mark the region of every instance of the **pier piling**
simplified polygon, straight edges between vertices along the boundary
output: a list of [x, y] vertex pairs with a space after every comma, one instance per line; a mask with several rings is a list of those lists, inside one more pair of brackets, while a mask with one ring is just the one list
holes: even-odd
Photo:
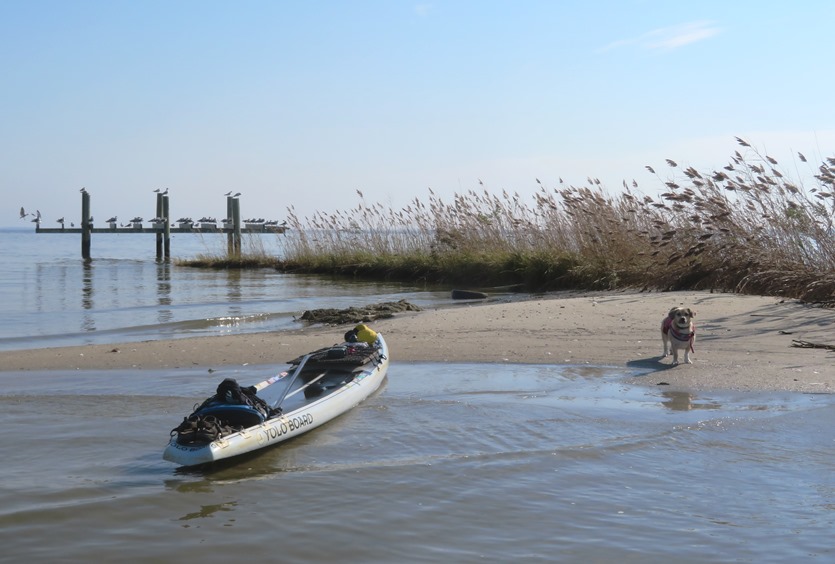
[[[162, 196], [163, 200], [162, 205], [162, 216], [164, 219], [164, 235], [163, 239], [164, 253], [164, 258], [169, 260], [170, 256], [171, 223], [169, 212], [169, 199], [167, 194]], [[160, 258], [158, 253], [157, 258]]]
[[241, 252], [241, 242], [242, 236], [240, 214], [240, 200], [235, 197], [233, 205], [233, 226], [234, 254], [236, 256], [240, 256]]
[[82, 187], [81, 191], [82, 195], [81, 231], [81, 250], [82, 258], [86, 260], [91, 258], [91, 231], [92, 227], [90, 219], [90, 195]]
[[115, 220], [105, 228], [95, 229], [91, 215], [91, 205], [90, 194], [82, 187], [81, 194], [82, 198], [81, 223], [79, 228], [65, 228], [63, 221], [60, 228], [42, 228], [39, 221], [35, 222], [36, 233], [72, 233], [81, 235], [81, 254], [83, 259], [87, 260], [91, 258], [91, 234], [96, 233], [152, 233], [156, 235], [156, 258], [168, 260], [171, 255], [171, 233], [227, 233], [228, 253], [233, 256], [239, 256], [242, 250], [242, 233], [286, 233], [286, 226], [275, 223], [262, 221], [258, 224], [242, 227], [240, 212], [240, 201], [238, 196], [227, 196], [227, 216], [221, 228], [217, 227], [212, 219], [211, 224], [202, 224], [197, 226], [190, 220], [180, 222], [180, 227], [171, 228], [169, 197], [165, 192], [156, 192], [156, 213], [150, 228], [143, 228], [141, 217], [124, 227], [119, 227]]

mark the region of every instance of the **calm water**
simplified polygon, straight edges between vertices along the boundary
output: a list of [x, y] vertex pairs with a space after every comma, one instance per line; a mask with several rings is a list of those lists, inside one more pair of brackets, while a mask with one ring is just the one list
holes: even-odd
[[213, 469], [180, 470], [160, 458], [170, 429], [226, 375], [254, 384], [279, 367], [248, 367], [211, 374], [197, 370], [27, 374], [0, 373], [0, 423], [3, 429], [3, 479], [0, 488], [0, 562], [224, 562], [245, 560], [259, 562], [832, 562], [835, 519], [835, 397], [830, 395], [665, 394], [657, 388], [624, 387], [621, 372], [589, 367], [447, 365], [393, 363], [382, 390], [348, 414], [291, 442]]
[[[381, 283], [340, 283], [321, 277], [281, 274], [271, 270], [211, 270], [179, 267], [169, 262], [155, 260], [155, 236], [148, 234], [94, 234], [92, 238], [92, 261], [86, 263], [80, 259], [80, 235], [36, 234], [33, 229], [0, 229], [0, 264], [5, 265], [0, 287], [4, 300], [4, 323], [0, 325], [0, 350], [185, 337], [299, 328], [294, 318], [310, 308], [359, 306], [382, 301], [405, 299], [421, 307], [451, 303], [449, 291], [405, 284]], [[172, 257], [189, 258], [201, 254], [221, 254], [225, 246], [225, 234], [177, 234], [172, 237]], [[285, 237], [272, 234], [260, 236], [266, 250], [280, 256]]]
[[[244, 366], [209, 372], [205, 367], [160, 371], [0, 373], [0, 421], [3, 461], [0, 494], [0, 562], [227, 562], [244, 558], [259, 562], [777, 562], [834, 561], [832, 537], [835, 515], [835, 395], [674, 393], [660, 387], [628, 385], [623, 377], [641, 374], [601, 367], [401, 363], [394, 352], [389, 377], [380, 392], [347, 415], [288, 444], [214, 468], [183, 471], [160, 459], [170, 430], [227, 375], [245, 384], [259, 382], [283, 366]], [[448, 292], [399, 285], [335, 283], [313, 277], [284, 276], [273, 272], [219, 272], [180, 268], [155, 261], [152, 236], [94, 236], [92, 264], [80, 261], [78, 237], [0, 230], [0, 253], [7, 273], [0, 279], [7, 322], [0, 330], [0, 349], [283, 329], [294, 325], [293, 316], [314, 307], [341, 307], [402, 298], [428, 306], [446, 303]], [[214, 250], [224, 242], [179, 236], [173, 242], [173, 255], [183, 257]]]

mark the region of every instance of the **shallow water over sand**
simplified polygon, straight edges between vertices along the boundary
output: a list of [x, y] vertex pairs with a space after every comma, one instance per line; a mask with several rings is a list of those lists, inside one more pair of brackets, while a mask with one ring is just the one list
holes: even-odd
[[3, 429], [3, 480], [0, 489], [0, 533], [4, 561], [152, 561], [224, 562], [244, 558], [254, 561], [441, 562], [580, 561], [584, 562], [827, 561], [833, 558], [831, 535], [835, 521], [835, 397], [828, 395], [710, 393], [697, 395], [624, 385], [624, 371], [596, 367], [394, 363], [382, 390], [350, 413], [285, 445], [212, 468], [181, 470], [160, 459], [169, 431], [226, 376], [250, 385], [283, 367], [249, 366], [217, 370], [133, 371], [86, 373], [0, 373], [0, 423]]

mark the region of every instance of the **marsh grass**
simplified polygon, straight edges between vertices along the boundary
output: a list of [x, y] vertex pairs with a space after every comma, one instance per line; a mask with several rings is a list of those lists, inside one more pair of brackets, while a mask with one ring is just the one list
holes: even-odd
[[[233, 252], [229, 249], [226, 234], [213, 238], [213, 244], [211, 249], [209, 242], [204, 237], [203, 241], [206, 251], [198, 254], [193, 258], [187, 259], [176, 259], [175, 264], [182, 266], [222, 269], [235, 268], [274, 268], [277, 264], [277, 258], [266, 249], [263, 239], [259, 235], [247, 234], [241, 240], [241, 249], [239, 253]], [[199, 235], [203, 238], [203, 234]]]
[[635, 180], [616, 195], [609, 195], [598, 179], [589, 178], [583, 186], [560, 184], [550, 188], [538, 180], [534, 198], [525, 201], [516, 193], [495, 194], [486, 189], [470, 190], [445, 203], [430, 189], [427, 203], [416, 198], [401, 210], [367, 203], [359, 190], [360, 203], [352, 209], [300, 218], [291, 206], [287, 220], [290, 229], [281, 258], [270, 256], [261, 245], [248, 246], [238, 257], [223, 251], [202, 257], [206, 266], [225, 268], [250, 266], [275, 267], [286, 272], [338, 274], [369, 278], [453, 284], [482, 289], [512, 284], [533, 292], [563, 289], [610, 289], [633, 288], [652, 290], [704, 289], [783, 296], [835, 304], [835, 197], [835, 158], [826, 159], [816, 168], [798, 153], [795, 174], [806, 180], [793, 180], [774, 159], [738, 137], [739, 148], [721, 170], [699, 171], [667, 159], [662, 173], [647, 165], [664, 190], [655, 198], [641, 193]]
[[530, 203], [515, 193], [494, 194], [486, 189], [470, 190], [445, 203], [430, 190], [427, 204], [417, 199], [400, 211], [365, 202], [361, 191], [358, 207], [301, 219], [291, 207], [288, 222], [295, 236], [289, 239], [279, 268], [290, 271], [337, 273], [381, 278], [452, 283], [484, 288], [508, 284], [522, 284], [527, 290], [640, 288], [660, 290], [705, 289], [774, 295], [829, 302], [835, 300], [835, 197], [835, 158], [827, 159], [814, 169], [801, 153], [796, 171], [807, 178], [793, 181], [774, 159], [738, 138], [739, 147], [723, 170], [699, 171], [667, 159], [662, 173], [646, 166], [665, 189], [655, 198], [638, 192], [638, 183], [624, 184], [621, 194], [609, 196], [599, 180], [591, 178], [582, 186], [560, 184], [553, 189], [536, 180], [538, 189]]

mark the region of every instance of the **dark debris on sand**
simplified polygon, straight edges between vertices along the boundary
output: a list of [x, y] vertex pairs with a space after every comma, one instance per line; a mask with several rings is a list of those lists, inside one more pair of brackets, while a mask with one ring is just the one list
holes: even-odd
[[408, 311], [421, 311], [421, 308], [404, 300], [394, 302], [385, 302], [358, 307], [351, 307], [344, 309], [327, 308], [311, 310], [306, 310], [297, 320], [335, 325], [365, 322], [370, 322], [379, 319], [391, 318], [397, 313]]

